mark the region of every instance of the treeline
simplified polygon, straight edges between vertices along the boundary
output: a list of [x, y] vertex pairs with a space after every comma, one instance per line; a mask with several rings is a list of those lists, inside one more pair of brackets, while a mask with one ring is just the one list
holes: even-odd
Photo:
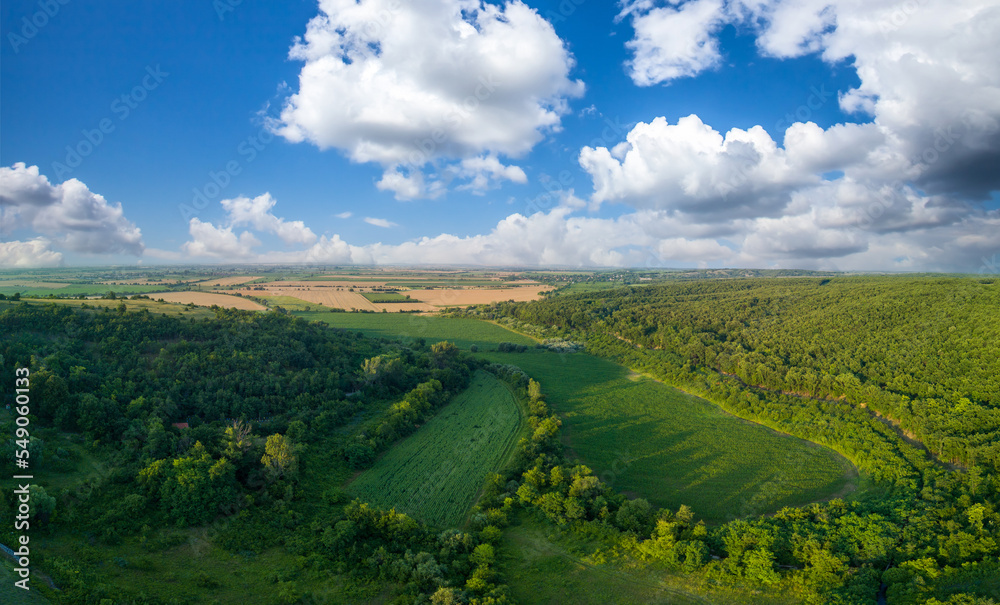
[[[601, 486], [581, 491], [589, 470], [544, 458], [502, 488], [500, 498], [536, 510], [558, 525], [627, 546], [637, 557], [704, 576], [708, 581], [790, 592], [811, 603], [871, 603], [881, 595], [893, 603], [992, 603], [1000, 573], [1000, 475], [996, 472], [997, 432], [992, 420], [997, 410], [998, 289], [996, 280], [920, 278], [839, 278], [831, 280], [757, 280], [695, 283], [622, 289], [524, 304], [502, 303], [469, 311], [524, 331], [587, 341], [587, 349], [711, 400], [740, 416], [836, 449], [857, 464], [882, 489], [850, 502], [836, 500], [799, 509], [785, 509], [770, 517], [741, 520], [706, 530], [695, 522], [697, 511], [653, 511], [641, 500], [625, 505]], [[951, 471], [905, 440], [872, 412], [893, 417], [919, 438], [925, 429], [945, 442], [931, 449], [969, 464], [968, 470]], [[951, 402], [935, 416], [916, 388]], [[937, 366], [955, 361], [955, 370], [945, 375]], [[893, 390], [893, 385], [909, 384], [911, 395]], [[898, 371], [906, 380], [892, 380]]]

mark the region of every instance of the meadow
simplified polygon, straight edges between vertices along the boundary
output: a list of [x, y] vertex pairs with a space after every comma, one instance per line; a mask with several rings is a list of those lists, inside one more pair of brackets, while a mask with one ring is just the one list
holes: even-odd
[[629, 558], [610, 555], [599, 537], [588, 537], [562, 531], [528, 514], [520, 514], [519, 523], [505, 529], [501, 552], [502, 567], [511, 578], [510, 589], [515, 601], [523, 605], [562, 605], [570, 594], [574, 605], [604, 605], [611, 603], [618, 605], [791, 605], [798, 600], [779, 594], [732, 590], [717, 586], [709, 587], [684, 575], [655, 566], [645, 566]]
[[384, 314], [310, 313], [296, 314], [375, 337], [425, 338], [429, 344], [446, 339], [465, 349], [476, 344], [480, 355], [495, 362], [517, 365], [542, 384], [543, 391], [563, 421], [562, 437], [572, 456], [590, 467], [617, 491], [649, 500], [653, 505], [675, 509], [683, 503], [692, 507], [700, 518], [716, 523], [848, 494], [860, 483], [856, 469], [844, 458], [833, 451], [727, 414], [714, 404], [647, 377], [637, 375], [625, 367], [585, 353], [562, 354], [532, 348], [523, 353], [497, 353], [496, 348], [501, 341], [533, 346], [536, 341], [492, 323], [473, 319]]
[[563, 441], [573, 455], [592, 468], [607, 484], [631, 497], [643, 497], [656, 506], [675, 509], [684, 504], [693, 508], [698, 517], [713, 523], [772, 512], [784, 506], [800, 505], [850, 492], [858, 476], [848, 461], [833, 451], [729, 415], [715, 405], [606, 360], [584, 353], [563, 354], [534, 350], [523, 353], [484, 353], [489, 360], [517, 365], [542, 384], [545, 394], [563, 421]]
[[362, 332], [367, 336], [402, 340], [407, 343], [422, 337], [430, 344], [446, 340], [467, 351], [472, 345], [480, 349], [495, 349], [500, 342], [509, 342], [531, 346], [537, 343], [533, 339], [510, 331], [495, 324], [474, 319], [441, 317], [411, 314], [371, 313], [339, 313], [313, 311], [294, 314], [310, 320], [322, 321], [334, 327]]
[[479, 370], [469, 388], [447, 405], [413, 435], [396, 445], [347, 487], [348, 492], [372, 504], [385, 509], [391, 508], [438, 527], [457, 527], [461, 525], [482, 487], [488, 473], [499, 471], [510, 453], [521, 429], [521, 415], [518, 403], [508, 385], [487, 373]]

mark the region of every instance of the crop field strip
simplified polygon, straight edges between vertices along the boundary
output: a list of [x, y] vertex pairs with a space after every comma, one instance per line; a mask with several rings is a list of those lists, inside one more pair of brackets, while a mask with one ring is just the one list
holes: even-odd
[[370, 337], [398, 339], [408, 342], [422, 337], [429, 344], [447, 340], [460, 348], [467, 349], [474, 345], [481, 349], [495, 349], [499, 343], [504, 342], [533, 346], [537, 342], [526, 336], [513, 332], [495, 324], [468, 318], [454, 318], [407, 314], [380, 314], [336, 313], [314, 311], [295, 314], [310, 320], [322, 321], [334, 327], [361, 332]]
[[348, 491], [363, 500], [383, 508], [392, 508], [438, 527], [456, 527], [461, 524], [489, 473], [500, 469], [511, 452], [521, 428], [521, 412], [512, 392], [506, 384], [486, 372], [478, 371], [471, 385], [415, 433], [394, 447], [347, 487]]
[[246, 310], [266, 310], [266, 307], [255, 302], [241, 297], [205, 292], [191, 292], [168, 292], [154, 295], [150, 298], [161, 299], [167, 302], [205, 306], [219, 305], [219, 307], [234, 308]]

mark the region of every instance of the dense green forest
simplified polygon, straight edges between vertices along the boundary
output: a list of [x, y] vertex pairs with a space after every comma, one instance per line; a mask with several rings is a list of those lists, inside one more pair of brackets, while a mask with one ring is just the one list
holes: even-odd
[[[200, 571], [192, 585], [175, 587], [173, 598], [164, 592], [171, 579], [129, 587], [127, 582], [112, 582], [101, 551], [112, 553], [127, 546], [140, 555], [112, 557], [119, 573], [144, 573], [158, 564], [146, 554], [169, 553], [192, 536], [185, 528], [209, 527], [213, 544], [248, 560], [282, 545], [290, 560], [290, 569], [271, 579], [262, 598], [270, 602], [307, 602], [312, 598], [300, 586], [320, 585], [332, 574], [343, 574], [357, 584], [389, 582], [407, 603], [449, 585], [464, 586], [478, 569], [479, 579], [464, 595], [486, 598], [493, 590], [490, 547], [475, 534], [433, 530], [404, 515], [352, 501], [336, 488], [353, 469], [365, 468], [387, 447], [409, 433], [466, 386], [479, 363], [448, 343], [401, 346], [280, 314], [217, 310], [215, 319], [189, 321], [142, 312], [77, 310], [21, 303], [0, 311], [0, 350], [4, 371], [0, 380], [13, 385], [15, 368], [31, 369], [32, 471], [47, 479], [48, 488], [32, 485], [32, 539], [51, 545], [32, 559], [62, 590], [48, 595], [66, 603], [96, 603], [104, 598], [146, 603], [199, 600], [221, 589], [223, 579]], [[15, 545], [13, 487], [8, 481], [0, 492], [1, 542]], [[97, 459], [103, 471], [80, 485], [65, 485], [60, 477], [75, 470], [83, 457]], [[12, 460], [14, 425], [10, 419], [3, 425], [5, 457]]]
[[[753, 585], [798, 591], [804, 601], [819, 603], [923, 602], [985, 603], [1000, 590], [998, 434], [1000, 415], [1000, 287], [997, 280], [933, 278], [840, 278], [731, 280], [623, 288], [528, 303], [487, 305], [466, 312], [532, 334], [586, 342], [588, 350], [707, 398], [738, 415], [833, 448], [850, 458], [876, 486], [849, 502], [838, 500], [707, 529], [694, 523], [698, 511], [650, 511], [639, 499], [623, 504], [614, 518], [639, 508], [635, 523], [617, 528], [628, 532], [636, 550], [647, 558], [722, 582], [739, 578]], [[526, 474], [517, 494], [558, 523], [573, 523], [566, 510], [578, 511], [566, 468], [551, 477], [554, 465], [535, 464], [536, 473]], [[591, 523], [575, 523], [578, 532], [607, 531], [597, 512]], [[936, 460], [921, 447], [921, 440], [940, 456], [957, 467]], [[583, 501], [584, 520], [596, 513]]]

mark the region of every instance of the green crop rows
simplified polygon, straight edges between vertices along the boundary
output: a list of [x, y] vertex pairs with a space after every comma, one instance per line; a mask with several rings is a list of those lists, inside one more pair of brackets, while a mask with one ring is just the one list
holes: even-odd
[[528, 337], [517, 334], [497, 325], [475, 319], [439, 317], [413, 314], [377, 313], [337, 313], [312, 311], [295, 314], [310, 320], [320, 320], [332, 326], [361, 332], [370, 337], [382, 337], [402, 340], [409, 343], [422, 337], [429, 344], [447, 340], [464, 350], [475, 344], [479, 349], [495, 349], [498, 343], [507, 342], [532, 346], [536, 342]]
[[439, 527], [454, 527], [460, 524], [472, 505], [488, 474], [501, 468], [516, 441], [521, 424], [521, 416], [518, 404], [508, 386], [488, 373], [478, 371], [471, 386], [410, 437], [392, 449], [371, 468], [364, 472], [348, 487], [348, 491], [365, 501], [384, 508], [392, 508]]

